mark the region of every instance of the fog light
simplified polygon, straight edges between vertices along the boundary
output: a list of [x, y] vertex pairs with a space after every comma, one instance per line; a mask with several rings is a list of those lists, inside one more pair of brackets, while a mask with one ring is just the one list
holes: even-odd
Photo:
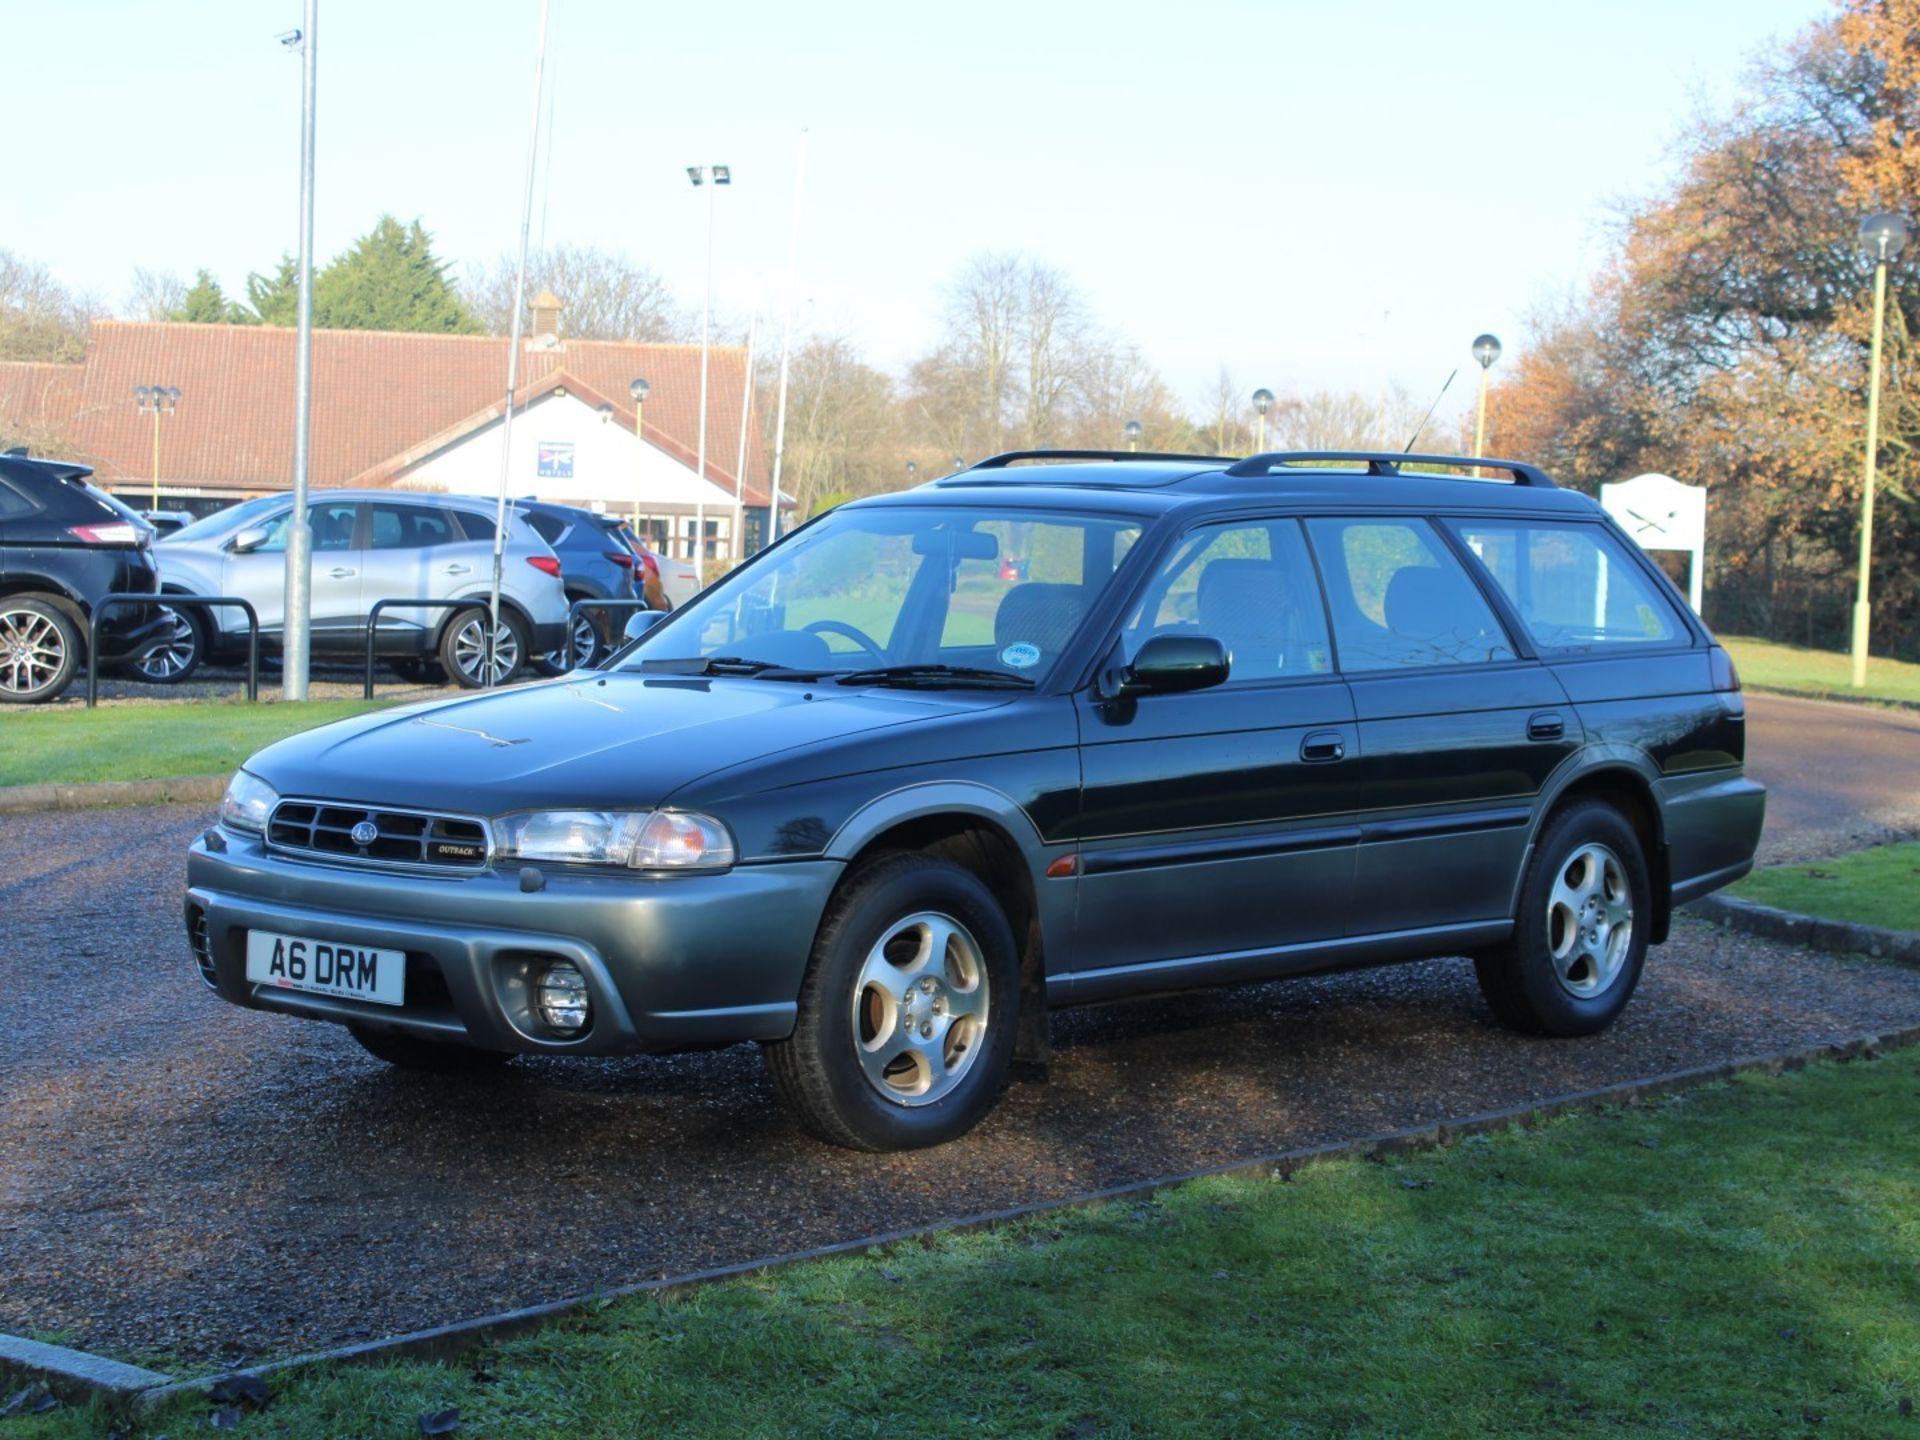
[[556, 961], [547, 965], [541, 973], [536, 990], [538, 1012], [543, 1022], [560, 1036], [571, 1036], [586, 1028], [592, 1012], [585, 977], [572, 962]]

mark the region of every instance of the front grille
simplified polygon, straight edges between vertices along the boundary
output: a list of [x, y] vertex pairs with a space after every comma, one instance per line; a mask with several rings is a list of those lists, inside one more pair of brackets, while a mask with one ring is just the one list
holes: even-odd
[[189, 906], [187, 914], [188, 937], [193, 956], [202, 979], [211, 988], [217, 989], [217, 976], [214, 964], [205, 912], [200, 906]]
[[[352, 863], [397, 865], [445, 871], [482, 870], [490, 860], [490, 839], [485, 823], [475, 818], [437, 813], [290, 799], [279, 802], [269, 820], [267, 838], [272, 848]], [[355, 838], [356, 827], [372, 826], [372, 833]]]

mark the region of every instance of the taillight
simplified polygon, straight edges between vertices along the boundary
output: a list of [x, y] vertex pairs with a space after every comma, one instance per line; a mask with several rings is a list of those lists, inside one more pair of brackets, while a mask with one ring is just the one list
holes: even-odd
[[534, 555], [527, 558], [529, 564], [535, 568], [551, 576], [558, 578], [561, 574], [562, 568], [558, 559], [549, 555]]
[[623, 568], [632, 568], [634, 564], [634, 557], [628, 552], [621, 551], [617, 552], [603, 552], [605, 559]]
[[117, 545], [127, 545], [139, 543], [144, 533], [142, 529], [128, 522], [113, 522], [99, 525], [86, 525], [70, 527], [69, 534], [88, 544]]
[[1716, 645], [1710, 648], [1710, 669], [1712, 684], [1715, 691], [1726, 692], [1737, 692], [1742, 690], [1736, 667], [1730, 655], [1721, 647]]

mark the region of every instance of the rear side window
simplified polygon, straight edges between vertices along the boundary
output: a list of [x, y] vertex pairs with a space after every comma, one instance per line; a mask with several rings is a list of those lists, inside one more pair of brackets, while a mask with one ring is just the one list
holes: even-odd
[[538, 512], [533, 512], [526, 516], [527, 522], [541, 538], [550, 545], [556, 544], [568, 528], [567, 522], [561, 518]]
[[1574, 653], [1684, 642], [1688, 634], [1670, 602], [1606, 529], [1594, 524], [1474, 520], [1450, 523], [1509, 598], [1537, 647], [1544, 652]]
[[1490, 606], [1463, 567], [1424, 520], [1408, 519], [1314, 519], [1307, 523], [1326, 589], [1342, 671], [1361, 672], [1487, 663], [1517, 658]]
[[493, 540], [496, 532], [493, 518], [473, 512], [459, 511], [456, 516], [459, 526], [468, 541]]

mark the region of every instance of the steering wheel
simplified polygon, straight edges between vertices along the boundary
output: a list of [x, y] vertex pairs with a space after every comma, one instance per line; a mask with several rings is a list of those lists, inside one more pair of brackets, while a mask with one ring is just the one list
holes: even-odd
[[851, 640], [863, 649], [877, 662], [884, 665], [889, 659], [880, 645], [856, 627], [837, 620], [826, 619], [812, 622], [801, 627], [803, 632], [815, 634], [828, 633], [840, 635]]

